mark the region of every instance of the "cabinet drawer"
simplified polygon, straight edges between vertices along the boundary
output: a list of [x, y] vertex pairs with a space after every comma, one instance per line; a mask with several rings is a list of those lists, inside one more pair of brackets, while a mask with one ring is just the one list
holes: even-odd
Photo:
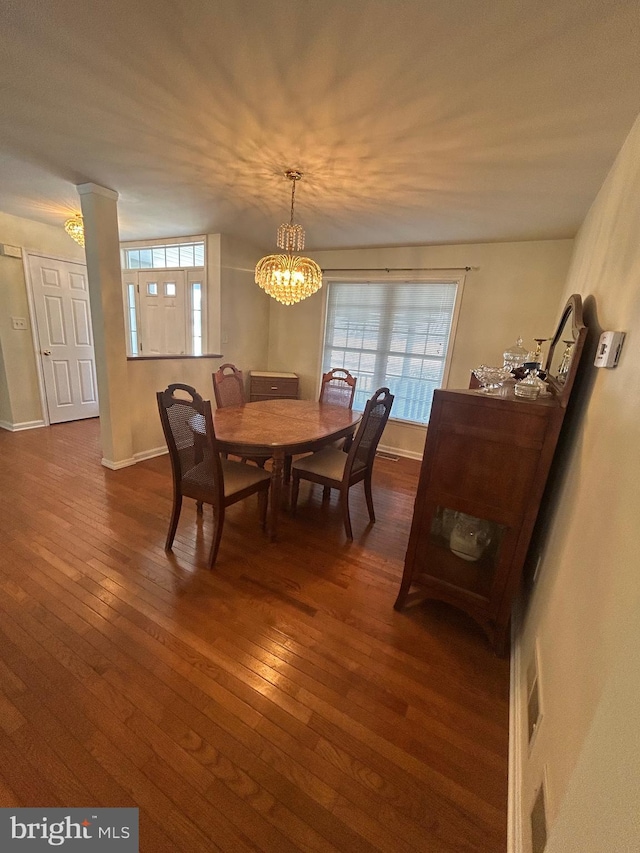
[[296, 399], [298, 395], [298, 377], [294, 375], [281, 376], [277, 375], [261, 374], [250, 374], [250, 400], [253, 401], [264, 399], [277, 398], [291, 398]]

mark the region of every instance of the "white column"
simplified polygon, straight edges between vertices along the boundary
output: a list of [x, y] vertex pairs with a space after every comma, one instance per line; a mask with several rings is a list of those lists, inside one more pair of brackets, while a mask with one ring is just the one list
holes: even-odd
[[85, 247], [91, 307], [98, 390], [103, 464], [112, 470], [134, 464], [131, 424], [125, 323], [122, 290], [117, 205], [118, 194], [112, 190], [89, 182], [76, 186], [80, 196], [85, 232]]

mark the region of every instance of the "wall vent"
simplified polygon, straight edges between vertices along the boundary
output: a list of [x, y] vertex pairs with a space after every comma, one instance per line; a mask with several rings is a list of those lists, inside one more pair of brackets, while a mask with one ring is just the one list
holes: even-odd
[[530, 815], [531, 833], [531, 845], [532, 853], [543, 853], [546, 846], [547, 838], [547, 827], [545, 803], [545, 789], [544, 782], [542, 782], [536, 794], [532, 810]]
[[375, 456], [382, 458], [393, 461], [397, 462], [399, 460], [399, 456], [389, 452], [383, 451], [377, 451]]
[[542, 718], [542, 713], [540, 697], [540, 687], [537, 644], [536, 644], [527, 671], [526, 677], [527, 689], [527, 718], [528, 740], [529, 746], [531, 749], [534, 737], [539, 728]]

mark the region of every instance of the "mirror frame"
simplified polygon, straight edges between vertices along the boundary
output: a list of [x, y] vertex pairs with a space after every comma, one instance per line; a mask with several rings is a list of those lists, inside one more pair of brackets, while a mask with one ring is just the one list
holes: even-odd
[[[580, 294], [572, 294], [566, 303], [550, 345], [545, 365], [546, 378], [550, 391], [559, 401], [561, 406], [566, 407], [571, 391], [579, 364], [587, 333], [587, 329], [583, 319], [582, 300]], [[559, 382], [550, 372], [556, 347], [558, 343], [562, 344], [561, 339], [568, 319], [571, 323], [571, 331], [575, 342], [574, 344], [570, 368], [563, 383]]]

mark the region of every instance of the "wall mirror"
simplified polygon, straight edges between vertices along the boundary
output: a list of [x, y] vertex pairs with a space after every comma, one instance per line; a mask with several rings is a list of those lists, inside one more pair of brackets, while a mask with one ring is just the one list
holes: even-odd
[[568, 300], [564, 308], [550, 345], [545, 367], [547, 382], [552, 393], [560, 400], [561, 404], [566, 406], [571, 390], [586, 337], [587, 329], [583, 321], [582, 302], [580, 294], [573, 294]]

